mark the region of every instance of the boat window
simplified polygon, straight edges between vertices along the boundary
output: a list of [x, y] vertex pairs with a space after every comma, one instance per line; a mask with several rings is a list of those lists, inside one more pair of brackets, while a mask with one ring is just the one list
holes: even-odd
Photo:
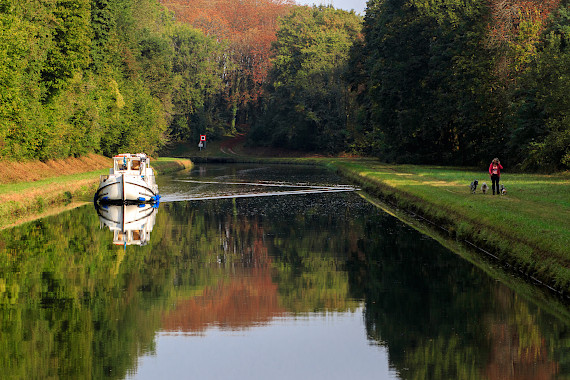
[[118, 159], [114, 162], [116, 162], [117, 170], [127, 170], [127, 161], [122, 159]]
[[140, 168], [140, 161], [136, 160], [133, 160], [131, 163], [131, 170], [139, 170]]
[[141, 239], [140, 236], [141, 238], [140, 230], [133, 230], [133, 240], [141, 240]]
[[126, 236], [123, 232], [119, 231], [116, 231], [116, 241], [122, 242], [126, 240]]

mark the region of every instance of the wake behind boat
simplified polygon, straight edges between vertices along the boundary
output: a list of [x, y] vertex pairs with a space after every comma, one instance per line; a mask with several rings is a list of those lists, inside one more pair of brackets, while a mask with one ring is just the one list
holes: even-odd
[[158, 202], [160, 197], [155, 180], [154, 170], [150, 166], [150, 159], [143, 153], [131, 154], [127, 153], [117, 155], [113, 157], [113, 166], [110, 170], [109, 175], [102, 175], [100, 178], [100, 183], [94, 198], [95, 201], [101, 203], [151, 203]]

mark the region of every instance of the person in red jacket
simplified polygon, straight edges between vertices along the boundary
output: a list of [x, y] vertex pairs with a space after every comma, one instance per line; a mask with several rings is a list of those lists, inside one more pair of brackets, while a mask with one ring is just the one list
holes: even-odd
[[489, 173], [491, 178], [493, 195], [497, 194], [498, 196], [500, 193], [499, 186], [500, 174], [500, 170], [503, 169], [502, 164], [501, 166], [500, 161], [498, 158], [494, 158], [491, 163], [489, 169]]

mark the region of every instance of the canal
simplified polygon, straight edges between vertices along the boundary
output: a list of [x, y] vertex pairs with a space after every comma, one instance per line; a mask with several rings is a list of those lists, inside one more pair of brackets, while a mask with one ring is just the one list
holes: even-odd
[[[163, 199], [158, 208], [129, 206], [98, 209], [90, 205], [0, 232], [0, 379], [104, 379], [517, 379], [570, 378], [570, 314], [568, 306], [489, 264], [468, 260], [365, 201], [346, 181], [323, 169], [301, 166], [241, 165], [197, 165], [192, 170], [158, 178]], [[122, 222], [129, 230], [116, 229]]]

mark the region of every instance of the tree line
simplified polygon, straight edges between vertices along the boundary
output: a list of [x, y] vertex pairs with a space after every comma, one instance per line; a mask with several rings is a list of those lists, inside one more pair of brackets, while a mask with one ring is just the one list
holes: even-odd
[[[248, 106], [257, 100], [268, 63], [267, 57], [277, 17], [291, 5], [281, 0], [208, 2], [141, 0], [0, 0], [0, 159], [49, 159], [81, 155], [90, 152], [112, 155], [122, 151], [143, 151], [152, 155], [169, 141], [191, 140], [204, 133], [214, 136], [235, 133], [237, 125], [248, 120]], [[196, 20], [188, 18], [188, 14], [197, 15]], [[254, 14], [260, 9], [266, 9], [262, 14]], [[176, 5], [183, 5], [180, 12]]]
[[358, 127], [374, 143], [367, 146], [386, 159], [400, 162], [445, 163], [472, 165], [499, 155], [510, 167], [517, 165], [523, 169], [546, 170], [570, 168], [570, 132], [568, 79], [570, 58], [568, 47], [570, 24], [568, 3], [555, 0], [543, 1], [495, 0], [488, 2], [476, 0], [463, 1], [449, 0], [428, 3], [420, 0], [370, 0], [364, 24], [364, 40], [357, 50], [358, 69], [353, 83], [366, 87], [361, 95]]
[[168, 142], [195, 141], [200, 133], [214, 137], [249, 132], [249, 143], [331, 154], [346, 152], [375, 156], [387, 162], [479, 165], [497, 155], [511, 168], [549, 171], [570, 169], [570, 94], [568, 90], [570, 11], [568, 0], [442, 0], [430, 3], [423, 0], [368, 0], [365, 17], [335, 8], [298, 6], [291, 0], [68, 0], [32, 1], [0, 0], [0, 159], [47, 159], [94, 152], [110, 155], [120, 151], [137, 150], [153, 154]]
[[433, 2], [418, 0], [369, 0], [361, 30], [356, 15], [328, 8], [298, 9], [282, 19], [274, 48], [275, 58], [260, 119], [254, 126], [251, 137], [255, 142], [332, 153], [346, 151], [375, 156], [389, 162], [479, 166], [497, 155], [511, 168], [516, 166], [521, 170], [562, 170], [570, 168], [570, 92], [568, 88], [570, 69], [570, 9], [567, 1], [471, 0], [444, 0]]

